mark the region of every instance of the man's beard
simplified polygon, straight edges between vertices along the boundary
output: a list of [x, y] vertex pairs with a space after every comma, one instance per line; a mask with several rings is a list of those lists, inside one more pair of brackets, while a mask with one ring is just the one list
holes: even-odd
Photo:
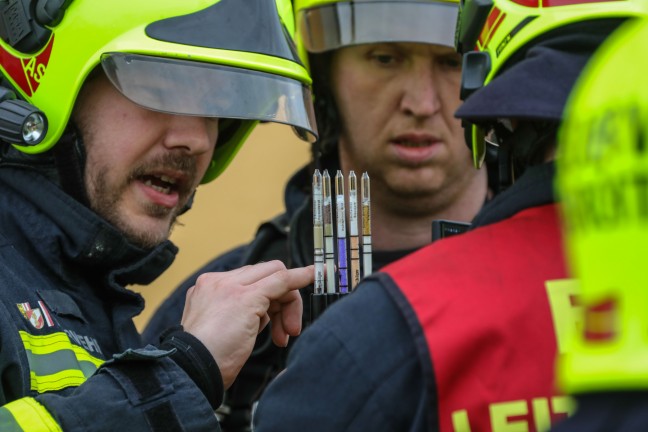
[[[177, 217], [182, 211], [192, 192], [190, 185], [195, 184], [196, 162], [194, 158], [172, 153], [168, 153], [152, 161], [146, 162], [135, 169], [124, 182], [113, 186], [108, 183], [108, 177], [109, 167], [96, 167], [96, 175], [87, 181], [88, 194], [91, 208], [99, 215], [119, 230], [132, 244], [145, 249], [150, 249], [167, 240], [172, 228], [175, 224]], [[149, 217], [156, 218], [163, 218], [173, 213], [168, 229], [163, 233], [138, 229], [119, 212], [119, 203], [124, 193], [132, 182], [147, 174], [163, 168], [170, 168], [184, 173], [187, 177], [183, 183], [182, 189], [178, 190], [180, 201], [183, 205], [173, 209], [150, 203], [138, 203]]]

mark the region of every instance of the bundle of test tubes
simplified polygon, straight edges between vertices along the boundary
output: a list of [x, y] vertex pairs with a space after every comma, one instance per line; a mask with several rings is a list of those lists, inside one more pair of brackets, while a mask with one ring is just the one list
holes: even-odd
[[[313, 198], [314, 254], [315, 274], [314, 291], [311, 295], [311, 321], [315, 320], [331, 303], [355, 289], [361, 278], [371, 273], [372, 269], [370, 192], [370, 180], [366, 171], [361, 178], [361, 219], [358, 215], [358, 183], [354, 171], [350, 171], [348, 177], [348, 202], [349, 216], [347, 237], [347, 197], [345, 193], [345, 180], [342, 171], [338, 170], [335, 176], [335, 196], [331, 192], [331, 177], [326, 169], [322, 173], [316, 169], [314, 173], [312, 190]], [[349, 254], [347, 254], [347, 239], [349, 243]], [[335, 208], [335, 224], [334, 219], [333, 208]], [[361, 242], [359, 232], [362, 233]]]

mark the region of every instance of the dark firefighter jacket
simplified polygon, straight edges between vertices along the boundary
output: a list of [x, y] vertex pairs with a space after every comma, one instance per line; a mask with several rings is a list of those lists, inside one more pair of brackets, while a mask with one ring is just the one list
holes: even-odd
[[36, 171], [6, 167], [1, 167], [0, 175], [0, 431], [181, 431], [219, 431], [212, 406], [188, 374], [169, 357], [170, 352], [152, 347], [143, 348], [132, 318], [141, 312], [144, 302], [140, 295], [125, 288], [127, 284], [147, 284], [169, 266], [177, 250], [169, 241], [146, 253], [128, 243], [117, 231]]
[[552, 191], [553, 166], [549, 164], [530, 169], [510, 188], [488, 203], [473, 221], [475, 228], [467, 233], [436, 242], [370, 276], [345, 300], [335, 304], [304, 332], [290, 354], [286, 368], [270, 385], [260, 400], [254, 419], [257, 431], [456, 431], [504, 431], [516, 427], [535, 430], [562, 416], [570, 409], [569, 400], [553, 391], [553, 372], [556, 344], [549, 286], [565, 287], [565, 272]]

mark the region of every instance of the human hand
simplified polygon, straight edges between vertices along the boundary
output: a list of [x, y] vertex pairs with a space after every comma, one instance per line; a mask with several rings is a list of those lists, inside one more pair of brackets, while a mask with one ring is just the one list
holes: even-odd
[[221, 372], [225, 389], [229, 387], [238, 374], [251, 353], [258, 333], [272, 320], [272, 338], [276, 345], [286, 346], [290, 335], [297, 336], [301, 330], [301, 318], [303, 306], [300, 295], [296, 290], [314, 282], [314, 266], [292, 269], [287, 269], [281, 261], [272, 261], [254, 265], [250, 265], [228, 272], [206, 273], [198, 277], [195, 285], [188, 291], [182, 319], [183, 328], [201, 341], [213, 356]]

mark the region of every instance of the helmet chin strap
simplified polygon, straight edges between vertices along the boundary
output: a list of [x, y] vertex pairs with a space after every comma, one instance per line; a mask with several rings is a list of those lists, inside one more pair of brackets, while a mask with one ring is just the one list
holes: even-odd
[[504, 125], [498, 123], [492, 126], [498, 141], [486, 140], [486, 152], [485, 161], [487, 165], [489, 186], [495, 194], [502, 192], [512, 185], [529, 167], [545, 162], [545, 156], [554, 144], [558, 125], [551, 121], [543, 121], [537, 122], [525, 121], [517, 124], [513, 131], [508, 130]]
[[86, 153], [81, 135], [74, 124], [70, 124], [54, 148], [53, 153], [56, 168], [58, 172], [58, 182], [61, 188], [68, 194], [87, 207], [89, 207], [89, 200], [85, 184], [85, 177]]
[[316, 54], [310, 54], [309, 59], [313, 76], [313, 85], [314, 107], [316, 119], [319, 131], [319, 139], [313, 143], [311, 149], [315, 168], [323, 169], [322, 160], [333, 155], [337, 158], [338, 145], [338, 141], [340, 133], [340, 124], [339, 114], [333, 94], [330, 72], [333, 53], [331, 52]]
[[190, 210], [192, 207], [195, 197], [197, 190], [194, 190], [193, 192], [187, 201], [178, 214], [178, 216], [183, 214]]
[[508, 150], [491, 142], [486, 142], [486, 152], [484, 162], [487, 167], [487, 174], [489, 187], [495, 195], [501, 193], [513, 184], [513, 175], [511, 165], [511, 156]]

